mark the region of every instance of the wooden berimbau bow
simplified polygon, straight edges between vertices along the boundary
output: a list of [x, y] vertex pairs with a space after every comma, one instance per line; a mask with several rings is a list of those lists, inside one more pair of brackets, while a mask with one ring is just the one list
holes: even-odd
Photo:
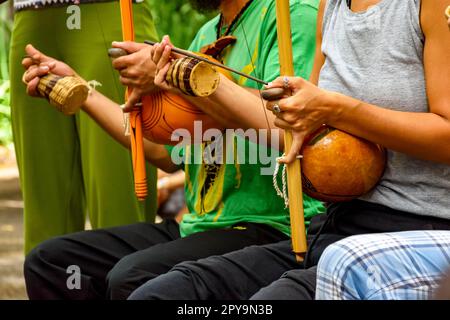
[[[304, 221], [303, 195], [302, 191], [301, 170], [300, 159], [296, 159], [293, 163], [287, 165], [287, 174], [288, 190], [289, 206], [291, 225], [291, 232], [293, 251], [296, 255], [298, 261], [302, 261], [307, 250], [306, 233]], [[277, 30], [278, 38], [280, 73], [281, 76], [292, 76], [294, 75], [291, 33], [290, 7], [289, 0], [276, 0]], [[293, 139], [292, 132], [285, 130], [284, 137], [284, 141], [285, 151], [289, 151], [292, 145]]]
[[[145, 162], [143, 143], [142, 123], [141, 118], [141, 111], [138, 109], [130, 112], [129, 120], [130, 124], [130, 136], [132, 160], [133, 166], [134, 176], [135, 192], [138, 199], [142, 201], [146, 198], [148, 192], [147, 188], [147, 184]], [[132, 7], [132, 0], [120, 0], [120, 8], [123, 39], [125, 41], [134, 41], [135, 36], [134, 31], [134, 27]], [[126, 88], [125, 101], [131, 93], [131, 88]]]

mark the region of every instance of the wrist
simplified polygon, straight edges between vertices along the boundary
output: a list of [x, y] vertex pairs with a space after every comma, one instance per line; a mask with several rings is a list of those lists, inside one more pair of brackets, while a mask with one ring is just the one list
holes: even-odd
[[89, 110], [91, 106], [95, 105], [95, 102], [94, 102], [97, 97], [97, 96], [99, 93], [94, 89], [90, 88], [87, 98], [84, 102], [81, 107], [81, 110], [86, 111], [88, 111]]
[[327, 92], [327, 101], [326, 105], [327, 105], [330, 111], [328, 119], [327, 124], [334, 127], [343, 120], [351, 105], [347, 99], [352, 99], [342, 94], [335, 92]]

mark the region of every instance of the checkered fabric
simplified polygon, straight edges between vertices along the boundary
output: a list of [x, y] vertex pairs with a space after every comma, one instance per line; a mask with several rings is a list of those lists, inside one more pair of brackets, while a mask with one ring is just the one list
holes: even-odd
[[318, 264], [316, 299], [323, 300], [341, 300], [345, 299], [358, 300], [420, 300], [432, 298], [433, 292], [438, 286], [441, 279], [450, 266], [450, 231], [433, 231], [415, 231], [392, 233], [360, 235], [347, 238], [328, 247], [324, 252]]

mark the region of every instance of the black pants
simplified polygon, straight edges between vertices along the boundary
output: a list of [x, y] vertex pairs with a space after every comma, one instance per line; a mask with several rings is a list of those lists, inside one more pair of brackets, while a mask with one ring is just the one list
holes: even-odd
[[290, 241], [283, 241], [278, 243], [261, 246], [252, 246], [220, 256], [215, 256], [193, 262], [184, 262], [174, 267], [171, 271], [148, 282], [134, 292], [128, 299], [253, 299], [257, 300], [296, 299], [306, 300], [315, 298], [316, 266], [322, 253], [327, 246], [345, 237], [358, 234], [415, 230], [450, 230], [450, 220], [440, 219], [413, 215], [378, 205], [356, 200], [348, 203], [335, 204], [329, 207], [325, 221], [320, 217], [314, 217], [308, 232], [309, 251], [303, 264], [297, 264], [292, 253]]
[[[46, 241], [34, 249], [26, 258], [24, 272], [29, 299], [126, 299], [132, 291], [147, 281], [167, 272], [175, 265], [183, 261], [190, 261], [214, 255], [220, 255], [252, 245], [261, 245], [288, 239], [286, 235], [266, 225], [250, 223], [243, 223], [231, 228], [206, 231], [180, 238], [178, 223], [168, 220], [160, 224], [143, 223], [120, 227], [75, 233]], [[80, 289], [67, 285], [68, 278], [73, 275], [67, 272], [70, 266], [77, 266], [80, 271]]]

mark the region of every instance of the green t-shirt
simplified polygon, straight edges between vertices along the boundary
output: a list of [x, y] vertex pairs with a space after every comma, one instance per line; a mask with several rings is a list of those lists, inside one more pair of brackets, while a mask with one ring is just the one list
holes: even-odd
[[[238, 160], [240, 153], [235, 151], [233, 161], [226, 160], [226, 164], [193, 164], [185, 160], [191, 160], [202, 155], [206, 144], [183, 147], [168, 148], [169, 151], [182, 156], [185, 161], [186, 182], [185, 187], [186, 201], [190, 213], [184, 215], [180, 228], [182, 236], [215, 228], [225, 228], [241, 222], [250, 222], [267, 224], [290, 236], [290, 226], [289, 211], [285, 208], [283, 200], [276, 195], [271, 174], [262, 174], [261, 170], [271, 166], [258, 161], [254, 164]], [[237, 38], [237, 42], [224, 50], [222, 57], [224, 63], [233, 68], [270, 82], [279, 75], [278, 48], [276, 27], [275, 0], [255, 0], [240, 18], [232, 32]], [[315, 46], [316, 19], [319, 0], [291, 0], [292, 37], [296, 75], [308, 78], [312, 68]], [[200, 51], [200, 48], [216, 40], [216, 27], [219, 21], [218, 15], [203, 26], [190, 46], [191, 51]], [[263, 152], [270, 152], [264, 147], [248, 140], [238, 134], [224, 139], [227, 146], [233, 144], [232, 149], [236, 150], [244, 146], [247, 157]], [[306, 222], [316, 214], [324, 212], [323, 204], [304, 195], [304, 209]], [[243, 86], [259, 88], [258, 83], [234, 74], [235, 82]], [[271, 150], [272, 160], [280, 155], [278, 151]]]

